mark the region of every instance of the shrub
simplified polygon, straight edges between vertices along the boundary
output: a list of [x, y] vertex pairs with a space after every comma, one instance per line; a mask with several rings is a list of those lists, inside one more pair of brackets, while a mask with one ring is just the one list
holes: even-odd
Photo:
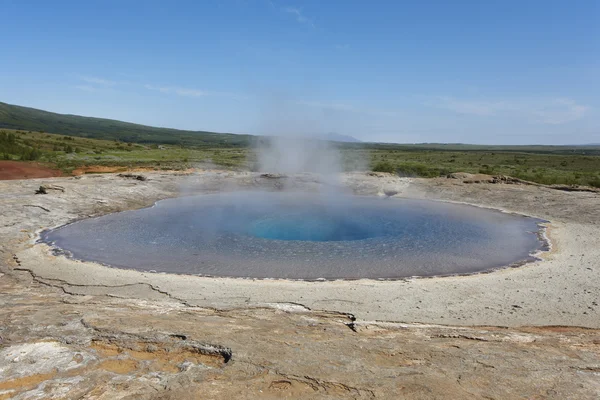
[[446, 175], [452, 171], [446, 168], [430, 167], [424, 164], [414, 163], [401, 163], [395, 165], [387, 161], [377, 162], [372, 169], [373, 171], [380, 172], [385, 172], [398, 174], [399, 176], [406, 177], [428, 177], [428, 178]]
[[386, 161], [381, 161], [383, 162], [379, 162], [373, 166], [372, 171], [377, 172], [396, 173], [396, 169], [391, 163]]
[[33, 161], [39, 159], [41, 156], [41, 151], [35, 148], [27, 148], [23, 150], [21, 154], [20, 159], [24, 161]]
[[589, 180], [588, 179], [588, 184], [593, 187], [600, 188], [600, 177], [596, 176], [597, 177], [594, 177]]
[[490, 175], [494, 173], [494, 168], [486, 164], [482, 164], [481, 167], [478, 172], [482, 174], [486, 174]]
[[564, 183], [568, 185], [575, 185], [577, 182], [577, 178], [573, 175], [566, 175], [564, 179]]

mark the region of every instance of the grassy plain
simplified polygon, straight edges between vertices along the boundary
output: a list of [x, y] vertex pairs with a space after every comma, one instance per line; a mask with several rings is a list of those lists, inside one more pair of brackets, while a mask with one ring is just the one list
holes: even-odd
[[[354, 144], [338, 144], [346, 170], [364, 169], [395, 173], [404, 176], [434, 177], [454, 172], [464, 172], [508, 175], [544, 184], [575, 184], [600, 187], [600, 147], [592, 146], [565, 147], [561, 146], [486, 146], [423, 144], [419, 145], [389, 145], [361, 143]], [[248, 147], [230, 146], [220, 143], [214, 146], [191, 146], [167, 144], [146, 144], [87, 138], [48, 133], [7, 129], [0, 129], [0, 158], [15, 160], [33, 159], [56, 166], [67, 173], [78, 167], [94, 166], [152, 167], [158, 169], [182, 169], [195, 166], [216, 166], [235, 169], [253, 169], [256, 164], [255, 153]], [[12, 135], [11, 143], [7, 138]]]
[[444, 175], [453, 172], [481, 173], [493, 175], [507, 175], [544, 184], [576, 184], [600, 187], [600, 155], [539, 153], [529, 152], [524, 147], [520, 152], [516, 151], [477, 150], [459, 151], [423, 150], [419, 151], [387, 150], [370, 150], [371, 165], [376, 170], [400, 173], [399, 174], [430, 177]]

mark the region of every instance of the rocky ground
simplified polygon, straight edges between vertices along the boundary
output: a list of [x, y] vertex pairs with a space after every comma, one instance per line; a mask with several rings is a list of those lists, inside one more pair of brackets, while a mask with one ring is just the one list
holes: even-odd
[[[570, 192], [519, 184], [464, 183], [461, 179], [411, 180], [384, 175], [346, 174], [343, 185], [356, 194], [437, 199], [475, 204], [535, 216], [550, 221], [548, 232], [553, 250], [542, 255], [542, 260], [521, 267], [472, 276], [393, 281], [301, 282], [198, 278], [118, 270], [53, 256], [45, 245], [35, 243], [38, 231], [82, 218], [151, 205], [157, 199], [181, 195], [261, 187], [276, 190], [292, 186], [310, 190], [322, 186], [315, 177], [305, 176], [292, 180], [277, 176], [212, 171], [193, 174], [171, 173], [144, 173], [146, 180], [112, 174], [0, 182], [0, 399], [61, 399], [384, 398], [592, 399], [600, 397], [600, 194], [588, 192]], [[44, 184], [46, 194], [33, 194]]]

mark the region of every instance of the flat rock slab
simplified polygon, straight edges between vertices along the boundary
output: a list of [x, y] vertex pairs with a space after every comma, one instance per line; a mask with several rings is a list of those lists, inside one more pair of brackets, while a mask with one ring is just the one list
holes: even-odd
[[179, 304], [63, 295], [45, 290], [34, 282], [28, 286], [31, 292], [23, 297], [23, 290], [3, 279], [0, 300], [10, 307], [1, 309], [3, 346], [0, 352], [0, 396], [17, 399], [42, 398], [152, 399], [241, 398], [523, 398], [595, 398], [600, 392], [600, 331], [565, 327], [535, 327], [512, 329], [489, 327], [474, 328], [392, 323], [357, 323], [350, 315], [306, 310], [300, 307], [256, 308], [221, 311], [183, 306]]

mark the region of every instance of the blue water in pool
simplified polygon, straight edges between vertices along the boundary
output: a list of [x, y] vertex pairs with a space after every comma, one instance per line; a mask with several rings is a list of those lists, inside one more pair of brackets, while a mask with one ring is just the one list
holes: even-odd
[[485, 271], [531, 260], [531, 254], [543, 248], [544, 244], [539, 238], [539, 220], [470, 206], [419, 200], [370, 198], [351, 196], [325, 196], [290, 193], [234, 192], [223, 194], [188, 197], [160, 201], [154, 207], [109, 215], [77, 222], [43, 234], [43, 239], [79, 259], [98, 262], [117, 267], [149, 271], [233, 277], [311, 279], [399, 278], [413, 276], [449, 275]]
[[261, 238], [278, 240], [314, 241], [318, 242], [339, 241], [348, 241], [372, 238], [387, 234], [392, 235], [393, 231], [385, 229], [385, 225], [377, 225], [374, 216], [370, 219], [359, 218], [355, 217], [351, 219], [344, 215], [336, 215], [330, 211], [299, 210], [294, 212], [289, 211], [271, 216], [262, 216], [248, 224], [248, 234]]

